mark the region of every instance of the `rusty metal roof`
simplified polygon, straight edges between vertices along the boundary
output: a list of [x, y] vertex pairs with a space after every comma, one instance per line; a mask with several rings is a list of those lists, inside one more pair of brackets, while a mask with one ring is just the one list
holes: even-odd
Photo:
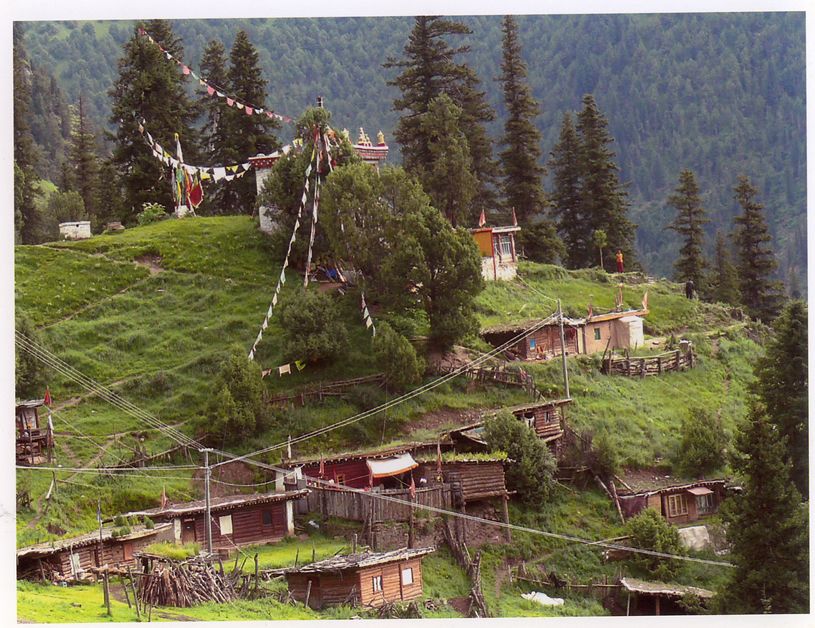
[[336, 572], [367, 567], [387, 563], [401, 561], [424, 556], [435, 551], [435, 547], [425, 547], [423, 548], [403, 548], [386, 552], [369, 552], [340, 556], [336, 556], [299, 567], [274, 570], [279, 573], [309, 573]]

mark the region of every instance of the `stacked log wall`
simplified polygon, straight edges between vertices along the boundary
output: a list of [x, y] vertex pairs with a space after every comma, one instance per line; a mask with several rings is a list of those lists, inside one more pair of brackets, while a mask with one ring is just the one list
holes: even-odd
[[[286, 508], [284, 500], [268, 504], [259, 504], [247, 507], [212, 512], [212, 529], [213, 549], [231, 549], [236, 545], [243, 545], [253, 543], [277, 542], [287, 535], [286, 516]], [[206, 513], [199, 513], [195, 516], [195, 534], [196, 542], [203, 544], [206, 540]], [[219, 517], [232, 514], [232, 535], [222, 535], [219, 524]], [[268, 510], [272, 512], [271, 525], [263, 525], [263, 512]]]
[[460, 485], [462, 497], [465, 502], [494, 497], [506, 494], [506, 486], [503, 462], [474, 462], [444, 463], [443, 470], [445, 480], [452, 485]]
[[[307, 497], [308, 511], [319, 512], [326, 516], [356, 521], [367, 521], [372, 507], [374, 521], [408, 521], [410, 517], [410, 505], [375, 498], [371, 495], [384, 495], [407, 501], [411, 499], [407, 489], [387, 490], [376, 493], [365, 493], [345, 491], [326, 487], [312, 487]], [[447, 483], [429, 487], [416, 489], [416, 503], [439, 508], [449, 508], [451, 503], [450, 487]]]

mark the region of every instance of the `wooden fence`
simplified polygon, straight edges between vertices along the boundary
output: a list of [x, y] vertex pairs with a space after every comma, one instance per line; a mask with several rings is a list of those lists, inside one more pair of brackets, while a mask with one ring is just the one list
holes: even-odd
[[[535, 387], [534, 379], [527, 371], [520, 367], [510, 370], [500, 366], [493, 367], [474, 367], [463, 370], [462, 375], [470, 380], [485, 383], [495, 383], [510, 387], [522, 388], [527, 392], [537, 401], [543, 399], [543, 394]], [[441, 374], [447, 374], [457, 371], [460, 367], [448, 365], [440, 365], [437, 370]]]
[[[386, 521], [409, 521], [411, 509], [409, 505], [375, 498], [371, 494], [317, 486], [309, 486], [310, 491], [306, 498], [309, 512], [320, 512], [324, 517], [335, 517], [348, 520], [381, 522]], [[416, 488], [415, 504], [450, 509], [452, 501], [450, 484], [438, 484], [427, 488]], [[376, 494], [409, 501], [410, 497], [408, 489], [390, 489], [379, 491]]]
[[296, 393], [278, 395], [266, 398], [265, 402], [273, 406], [304, 405], [309, 401], [321, 401], [327, 397], [341, 397], [347, 394], [348, 390], [364, 384], [375, 384], [381, 386], [384, 382], [384, 373], [378, 373], [372, 375], [326, 383], [320, 382], [316, 385], [302, 390]]
[[619, 375], [625, 375], [631, 377], [643, 377], [662, 374], [671, 371], [683, 371], [690, 368], [694, 368], [696, 364], [696, 357], [691, 347], [688, 351], [676, 350], [654, 356], [635, 357], [625, 356], [610, 356], [603, 361], [602, 372], [606, 374]]

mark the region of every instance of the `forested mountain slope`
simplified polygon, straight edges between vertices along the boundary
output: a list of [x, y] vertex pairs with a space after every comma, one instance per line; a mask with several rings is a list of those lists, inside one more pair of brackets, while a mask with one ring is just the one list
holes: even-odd
[[[805, 271], [805, 81], [803, 13], [731, 13], [694, 15], [525, 16], [518, 21], [533, 94], [541, 103], [540, 125], [545, 153], [552, 149], [564, 111], [579, 109], [582, 95], [591, 91], [609, 121], [623, 180], [630, 183], [633, 220], [638, 223], [638, 246], [644, 266], [652, 273], [669, 274], [678, 249], [677, 241], [664, 229], [673, 216], [665, 202], [683, 167], [696, 172], [711, 217], [710, 236], [718, 229], [729, 232], [737, 210], [732, 191], [738, 174], [747, 174], [760, 191], [781, 258], [781, 274], [786, 279], [793, 268], [803, 280]], [[411, 18], [345, 18], [337, 19], [258, 19], [173, 21], [174, 28], [184, 41], [186, 61], [197, 69], [205, 44], [217, 38], [229, 49], [238, 30], [244, 28], [257, 48], [269, 87], [268, 105], [295, 117], [320, 94], [324, 95], [338, 126], [353, 130], [364, 125], [370, 134], [381, 128], [390, 139], [398, 116], [391, 108], [396, 91], [386, 83], [392, 76], [381, 67], [387, 56], [400, 56], [412, 23]], [[25, 44], [32, 62], [49, 67], [72, 103], [83, 92], [98, 126], [106, 125], [110, 104], [106, 94], [114, 80], [122, 44], [133, 34], [133, 22], [28, 23]], [[482, 79], [482, 86], [498, 114], [490, 130], [496, 139], [501, 135], [504, 115], [498, 83], [500, 56], [500, 17], [465, 18], [474, 33], [465, 40], [472, 48], [467, 60]]]

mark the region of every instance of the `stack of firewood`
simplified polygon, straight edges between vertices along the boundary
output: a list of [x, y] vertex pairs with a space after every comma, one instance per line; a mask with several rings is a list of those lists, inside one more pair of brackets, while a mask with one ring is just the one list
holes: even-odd
[[158, 560], [154, 561], [152, 572], [144, 575], [140, 578], [138, 594], [141, 601], [146, 605], [155, 606], [187, 607], [210, 601], [225, 603], [236, 599], [235, 580], [231, 575], [225, 575], [214, 568], [211, 563], [203, 559], [197, 558], [184, 561]]

